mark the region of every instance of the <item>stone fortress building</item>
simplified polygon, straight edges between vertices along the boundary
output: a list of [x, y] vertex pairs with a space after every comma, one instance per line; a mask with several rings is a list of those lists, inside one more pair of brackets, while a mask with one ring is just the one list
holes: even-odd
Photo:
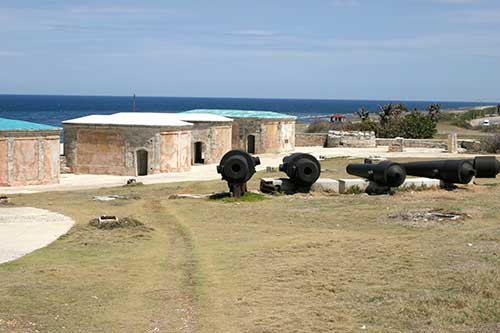
[[277, 153], [292, 151], [295, 149], [295, 129], [296, 117], [274, 112], [266, 111], [262, 111], [203, 109], [198, 109], [185, 112], [187, 114], [212, 114], [233, 119], [232, 130], [232, 148], [244, 150], [252, 154]]
[[49, 184], [58, 183], [60, 174], [60, 139], [61, 129], [56, 127], [16, 120], [0, 118], [0, 186], [19, 186]]
[[[66, 157], [66, 165], [71, 172], [78, 173], [119, 175], [135, 176], [162, 173], [188, 171], [192, 163], [215, 160], [230, 148], [230, 139], [231, 119], [212, 115], [194, 117], [192, 116], [181, 117], [177, 114], [163, 113], [139, 113], [118, 113], [110, 115], [92, 115], [63, 122], [64, 134], [64, 149]], [[193, 122], [182, 121], [183, 117]]]
[[118, 113], [110, 115], [95, 115], [64, 121], [64, 150], [69, 171], [75, 173], [137, 176], [161, 173], [189, 171], [192, 164], [213, 164], [218, 162], [226, 152], [232, 149], [242, 149], [254, 154], [292, 151], [295, 147], [295, 117], [272, 112], [228, 110], [194, 110], [181, 113]]

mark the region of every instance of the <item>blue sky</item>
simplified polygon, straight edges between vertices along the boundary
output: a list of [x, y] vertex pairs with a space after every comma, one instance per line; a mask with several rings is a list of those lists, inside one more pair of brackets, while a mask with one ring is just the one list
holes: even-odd
[[148, 1], [70, 1], [1, 0], [0, 8], [0, 93], [123, 95], [178, 96], [318, 98], [335, 99], [402, 99], [500, 101], [500, 1], [496, 0], [268, 0], [243, 1], [233, 0], [194, 1], [190, 0]]

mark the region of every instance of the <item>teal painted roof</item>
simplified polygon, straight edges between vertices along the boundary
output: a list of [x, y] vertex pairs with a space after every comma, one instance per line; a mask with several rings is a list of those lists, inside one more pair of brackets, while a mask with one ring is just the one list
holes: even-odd
[[47, 125], [29, 122], [11, 119], [4, 118], [0, 118], [0, 131], [37, 131], [56, 130], [60, 130], [60, 128]]
[[220, 109], [198, 109], [194, 110], [187, 111], [184, 113], [213, 114], [230, 118], [250, 118], [273, 119], [296, 119], [296, 117], [290, 115], [269, 111], [262, 111], [242, 110]]

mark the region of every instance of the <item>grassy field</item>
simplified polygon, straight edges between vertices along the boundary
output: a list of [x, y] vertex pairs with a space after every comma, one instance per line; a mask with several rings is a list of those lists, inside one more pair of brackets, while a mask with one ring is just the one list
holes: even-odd
[[[303, 195], [267, 197], [263, 200], [246, 202], [199, 199], [167, 199], [173, 193], [207, 193], [226, 190], [226, 184], [219, 181], [115, 188], [89, 191], [19, 195], [11, 197], [14, 205], [44, 208], [68, 215], [78, 222], [73, 229], [57, 241], [16, 261], [0, 265], [0, 332], [15, 332], [357, 332], [361, 331], [380, 332], [498, 332], [500, 327], [500, 224], [498, 216], [500, 188], [495, 179], [492, 186], [473, 186], [452, 191], [399, 192], [393, 196], [344, 195]], [[401, 212], [437, 208], [466, 213], [469, 217], [462, 221], [410, 224], [390, 216]], [[88, 220], [103, 214], [137, 217], [146, 227], [109, 230], [100, 230], [88, 225]], [[322, 163], [326, 176], [345, 176], [346, 159], [334, 159]], [[110, 202], [94, 202], [93, 195], [123, 194], [129, 199]], [[261, 173], [253, 177], [250, 188], [256, 190]]]
[[442, 121], [437, 124], [437, 129], [438, 133], [433, 138], [440, 139], [446, 139], [451, 132], [456, 132], [459, 138], [464, 139], [476, 139], [480, 140], [480, 139], [491, 135], [491, 134], [483, 132], [479, 130], [475, 129], [468, 129], [450, 124], [449, 122]]

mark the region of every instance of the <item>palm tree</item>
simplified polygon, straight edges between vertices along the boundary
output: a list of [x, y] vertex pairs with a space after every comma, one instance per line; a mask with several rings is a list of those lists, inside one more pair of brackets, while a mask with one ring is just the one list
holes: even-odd
[[392, 119], [398, 118], [400, 116], [404, 113], [408, 111], [408, 110], [404, 104], [394, 104], [390, 103], [385, 105], [379, 106], [379, 112], [378, 114], [380, 118], [380, 123], [382, 124], [386, 124]]
[[356, 113], [358, 115], [362, 122], [363, 122], [369, 119], [369, 114], [370, 116], [371, 111], [366, 109], [363, 107], [360, 107]]
[[429, 117], [435, 122], [437, 122], [439, 118], [441, 110], [441, 105], [436, 103], [437, 104], [432, 104], [428, 105], [426, 109], [428, 112]]

